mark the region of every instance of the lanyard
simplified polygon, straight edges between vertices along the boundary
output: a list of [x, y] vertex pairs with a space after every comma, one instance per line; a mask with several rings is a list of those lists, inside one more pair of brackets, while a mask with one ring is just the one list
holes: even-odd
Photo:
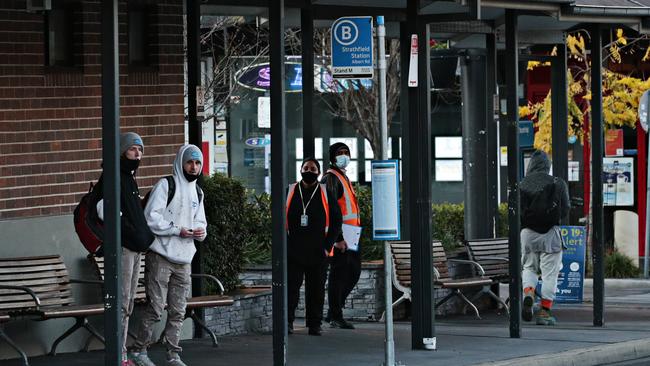
[[301, 187], [301, 183], [299, 181], [298, 185], [299, 187], [299, 191], [301, 199], [301, 203], [303, 207], [303, 215], [306, 215], [306, 210], [311, 202], [318, 188], [318, 186], [315, 187], [313, 192], [309, 200], [306, 205], [305, 205]]

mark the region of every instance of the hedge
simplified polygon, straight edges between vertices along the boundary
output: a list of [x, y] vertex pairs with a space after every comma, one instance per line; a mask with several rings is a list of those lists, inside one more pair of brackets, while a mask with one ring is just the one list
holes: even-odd
[[[208, 222], [208, 235], [205, 241], [201, 244], [203, 265], [206, 273], [214, 274], [220, 278], [228, 291], [239, 286], [238, 275], [246, 264], [267, 264], [271, 262], [271, 200], [269, 195], [264, 193], [257, 195], [247, 190], [239, 180], [216, 174], [211, 177], [203, 179], [201, 183], [204, 191], [206, 215]], [[464, 238], [464, 223], [463, 204], [432, 204], [432, 237], [442, 241], [444, 248], [449, 249], [461, 246]], [[383, 259], [383, 242], [372, 241], [372, 200], [371, 187], [358, 185], [355, 189], [358, 196], [363, 229], [360, 241], [363, 261]], [[507, 236], [507, 205], [501, 205], [500, 210], [501, 224], [498, 230], [500, 236]], [[208, 292], [213, 294], [216, 289], [206, 282]]]

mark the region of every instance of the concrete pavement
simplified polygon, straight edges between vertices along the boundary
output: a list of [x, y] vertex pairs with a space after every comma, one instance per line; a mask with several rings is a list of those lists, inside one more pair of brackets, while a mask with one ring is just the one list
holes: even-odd
[[[636, 365], [643, 365], [643, 357], [650, 357], [650, 282], [608, 283], [606, 289], [605, 326], [593, 328], [590, 288], [585, 291], [586, 304], [576, 305], [558, 305], [555, 310], [559, 323], [552, 328], [523, 323], [521, 339], [509, 338], [507, 317], [488, 310], [482, 313], [484, 319], [478, 320], [469, 315], [440, 318], [436, 320], [437, 351], [411, 351], [411, 327], [409, 322], [396, 322], [395, 328], [396, 359], [404, 365], [485, 366], [578, 366], [607, 365], [633, 359], [642, 359]], [[308, 336], [305, 328], [301, 327], [301, 321], [297, 320], [295, 334], [289, 336], [288, 365], [370, 365], [377, 366], [383, 362], [384, 324], [375, 322], [355, 323], [357, 329], [353, 331], [327, 328], [321, 337]], [[259, 366], [272, 364], [272, 337], [268, 335], [251, 335], [238, 337], [221, 337], [219, 348], [211, 348], [208, 339], [195, 340], [183, 342], [183, 358], [188, 365], [244, 365]], [[103, 352], [60, 354], [55, 357], [44, 356], [30, 359], [32, 366], [82, 365], [103, 365]], [[150, 352], [153, 360], [162, 366], [164, 359], [163, 349], [158, 344]], [[2, 366], [20, 365], [16, 360], [2, 360]]]

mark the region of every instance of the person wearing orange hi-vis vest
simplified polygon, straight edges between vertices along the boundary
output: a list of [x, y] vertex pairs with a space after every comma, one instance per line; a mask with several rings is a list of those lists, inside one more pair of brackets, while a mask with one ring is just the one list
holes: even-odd
[[321, 324], [324, 304], [326, 271], [327, 271], [327, 256], [340, 233], [341, 225], [341, 213], [335, 198], [329, 194], [324, 184], [318, 184], [318, 177], [321, 172], [319, 162], [312, 158], [308, 158], [303, 161], [301, 168], [302, 181], [289, 185], [286, 204], [287, 255], [288, 305], [288, 331], [291, 335], [294, 330], [293, 324], [295, 317], [295, 311], [298, 305], [300, 289], [304, 278], [305, 284], [305, 317], [309, 335], [320, 336], [322, 332]]
[[[353, 251], [340, 233], [330, 254], [330, 267], [328, 281], [328, 314], [326, 318], [331, 327], [346, 329], [354, 329], [354, 326], [343, 318], [343, 309], [346, 299], [359, 280], [361, 269], [361, 257], [359, 248]], [[324, 176], [323, 181], [331, 195], [336, 198], [342, 217], [342, 224], [361, 227], [357, 197], [353, 187], [346, 174], [346, 169], [350, 161], [350, 149], [345, 143], [335, 143], [329, 147], [330, 168]]]

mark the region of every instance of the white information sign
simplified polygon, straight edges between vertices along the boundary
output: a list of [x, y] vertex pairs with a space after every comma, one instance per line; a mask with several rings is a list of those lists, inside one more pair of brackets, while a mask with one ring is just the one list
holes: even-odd
[[258, 97], [258, 110], [257, 108], [258, 116], [258, 128], [271, 128], [270, 113], [270, 97]]
[[373, 240], [400, 240], [400, 208], [399, 185], [399, 165], [398, 160], [373, 160], [371, 165], [372, 187], [373, 233]]

